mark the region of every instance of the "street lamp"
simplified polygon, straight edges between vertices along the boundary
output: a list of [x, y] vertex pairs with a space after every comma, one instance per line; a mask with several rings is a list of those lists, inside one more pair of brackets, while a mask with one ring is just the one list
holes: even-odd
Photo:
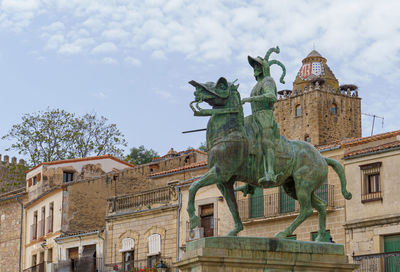
[[160, 272], [167, 272], [168, 267], [164, 264], [162, 260], [160, 260], [160, 261], [156, 266], [157, 271]]

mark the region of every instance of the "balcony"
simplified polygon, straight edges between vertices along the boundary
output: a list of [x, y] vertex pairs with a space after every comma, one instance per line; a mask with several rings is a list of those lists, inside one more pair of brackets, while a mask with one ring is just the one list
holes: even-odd
[[385, 253], [353, 256], [354, 263], [360, 264], [359, 268], [354, 271], [358, 272], [368, 272], [372, 271], [377, 272], [394, 272], [400, 271], [400, 251], [398, 252]]
[[41, 263], [36, 265], [35, 265], [29, 268], [23, 270], [23, 272], [45, 272], [45, 263]]
[[46, 218], [47, 228], [47, 233], [49, 233], [53, 232], [53, 216], [49, 216]]
[[164, 187], [156, 189], [147, 191], [123, 196], [116, 197], [108, 199], [108, 213], [112, 213], [127, 210], [134, 210], [151, 209], [152, 205], [159, 204], [167, 204], [172, 200], [176, 198], [176, 194], [175, 190], [171, 187]]
[[382, 192], [375, 192], [371, 193], [363, 194], [361, 196], [361, 201], [362, 203], [374, 201], [382, 200]]
[[[273, 193], [257, 197], [251, 197], [238, 201], [238, 205], [240, 216], [243, 221], [248, 221], [255, 218], [270, 218], [293, 213], [299, 213], [299, 207], [298, 202], [293, 199], [284, 193]], [[334, 207], [334, 185], [327, 184], [323, 184], [317, 191], [316, 189], [316, 194], [322, 199], [328, 203], [328, 207]]]
[[[151, 264], [150, 262], [151, 262], [150, 258], [146, 259], [142, 259], [134, 260], [133, 263], [129, 263], [129, 267], [135, 267], [135, 269], [139, 270], [155, 266], [155, 263]], [[117, 272], [128, 271], [124, 269], [124, 265], [126, 265], [126, 263], [119, 262], [117, 263], [109, 263], [105, 264], [104, 268], [104, 272], [112, 272], [119, 271]], [[171, 257], [159, 256], [158, 257], [159, 261], [160, 260], [169, 268], [168, 271], [175, 271], [175, 269], [172, 269], [173, 265], [173, 260]], [[131, 271], [137, 271], [135, 270], [128, 270]], [[114, 267], [118, 267], [119, 268], [114, 268]]]
[[37, 238], [37, 224], [35, 223], [31, 225], [30, 228], [30, 237], [31, 239], [29, 240], [33, 241], [31, 240], [36, 240]]

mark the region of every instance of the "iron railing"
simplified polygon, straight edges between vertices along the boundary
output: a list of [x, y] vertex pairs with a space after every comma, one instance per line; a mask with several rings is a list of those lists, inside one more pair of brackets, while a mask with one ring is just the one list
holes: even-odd
[[[116, 272], [114, 271], [121, 272], [125, 272], [123, 268], [124, 263], [122, 262], [114, 262], [116, 263], [111, 263], [105, 264], [104, 268], [104, 272]], [[134, 268], [137, 269], [132, 271], [135, 271], [153, 266], [150, 264], [150, 258], [145, 259], [133, 260]], [[172, 271], [172, 267], [173, 267], [172, 263], [173, 259], [170, 257], [160, 257], [157, 259], [162, 260], [162, 262], [170, 269], [167, 271]], [[113, 270], [115, 266], [118, 266], [117, 270]], [[158, 263], [154, 264], [153, 265], [154, 266]]]
[[37, 238], [37, 224], [35, 223], [31, 225], [30, 228], [30, 237], [31, 239], [29, 240], [33, 241], [31, 240], [36, 240]]
[[174, 193], [173, 188], [169, 187], [165, 187], [138, 193], [116, 197], [108, 199], [108, 208], [109, 206], [108, 212], [117, 212], [122, 210], [139, 208], [140, 207], [146, 207], [151, 208], [151, 205], [156, 204], [163, 203], [167, 203], [171, 201], [173, 193]]
[[[248, 220], [252, 218], [269, 217], [273, 217], [288, 213], [299, 212], [299, 206], [297, 202], [285, 193], [274, 193], [256, 197], [250, 197], [246, 199], [239, 200], [238, 203], [239, 212], [242, 220]], [[319, 189], [315, 191], [317, 195], [327, 203], [329, 207], [334, 207], [334, 185], [328, 184], [323, 184]]]
[[47, 220], [47, 233], [53, 232], [53, 216], [49, 215], [51, 216], [48, 216], [46, 220]]
[[354, 263], [360, 264], [359, 268], [354, 271], [361, 272], [396, 272], [400, 271], [400, 251], [397, 252], [385, 253], [354, 256], [353, 257]]
[[36, 265], [35, 265], [29, 268], [23, 270], [23, 272], [45, 272], [45, 263], [41, 263]]
[[370, 193], [362, 194], [361, 197], [361, 202], [363, 203], [372, 201], [381, 200], [382, 200], [382, 192], [372, 192], [374, 193]]

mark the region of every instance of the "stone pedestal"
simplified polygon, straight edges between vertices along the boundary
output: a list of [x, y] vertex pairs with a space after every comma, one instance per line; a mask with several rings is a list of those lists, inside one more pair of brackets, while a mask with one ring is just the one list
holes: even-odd
[[284, 271], [353, 271], [358, 265], [348, 263], [348, 259], [344, 252], [344, 246], [340, 244], [301, 241], [273, 238], [247, 237], [207, 237], [187, 243], [185, 257], [174, 265], [183, 272], [209, 272], [213, 271], [234, 272], [250, 272], [261, 271], [265, 272]]

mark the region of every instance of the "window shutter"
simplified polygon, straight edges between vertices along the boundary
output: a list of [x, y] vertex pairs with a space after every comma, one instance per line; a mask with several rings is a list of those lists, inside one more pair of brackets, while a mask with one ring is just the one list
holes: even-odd
[[122, 250], [121, 248], [120, 252], [132, 251], [134, 248], [134, 239], [132, 238], [124, 238], [122, 241]]
[[41, 173], [37, 174], [37, 180], [38, 182], [41, 181]]
[[28, 187], [32, 186], [32, 178], [29, 178], [28, 181]]
[[156, 255], [160, 253], [161, 249], [161, 238], [160, 234], [153, 234], [149, 236], [148, 239], [149, 255]]

